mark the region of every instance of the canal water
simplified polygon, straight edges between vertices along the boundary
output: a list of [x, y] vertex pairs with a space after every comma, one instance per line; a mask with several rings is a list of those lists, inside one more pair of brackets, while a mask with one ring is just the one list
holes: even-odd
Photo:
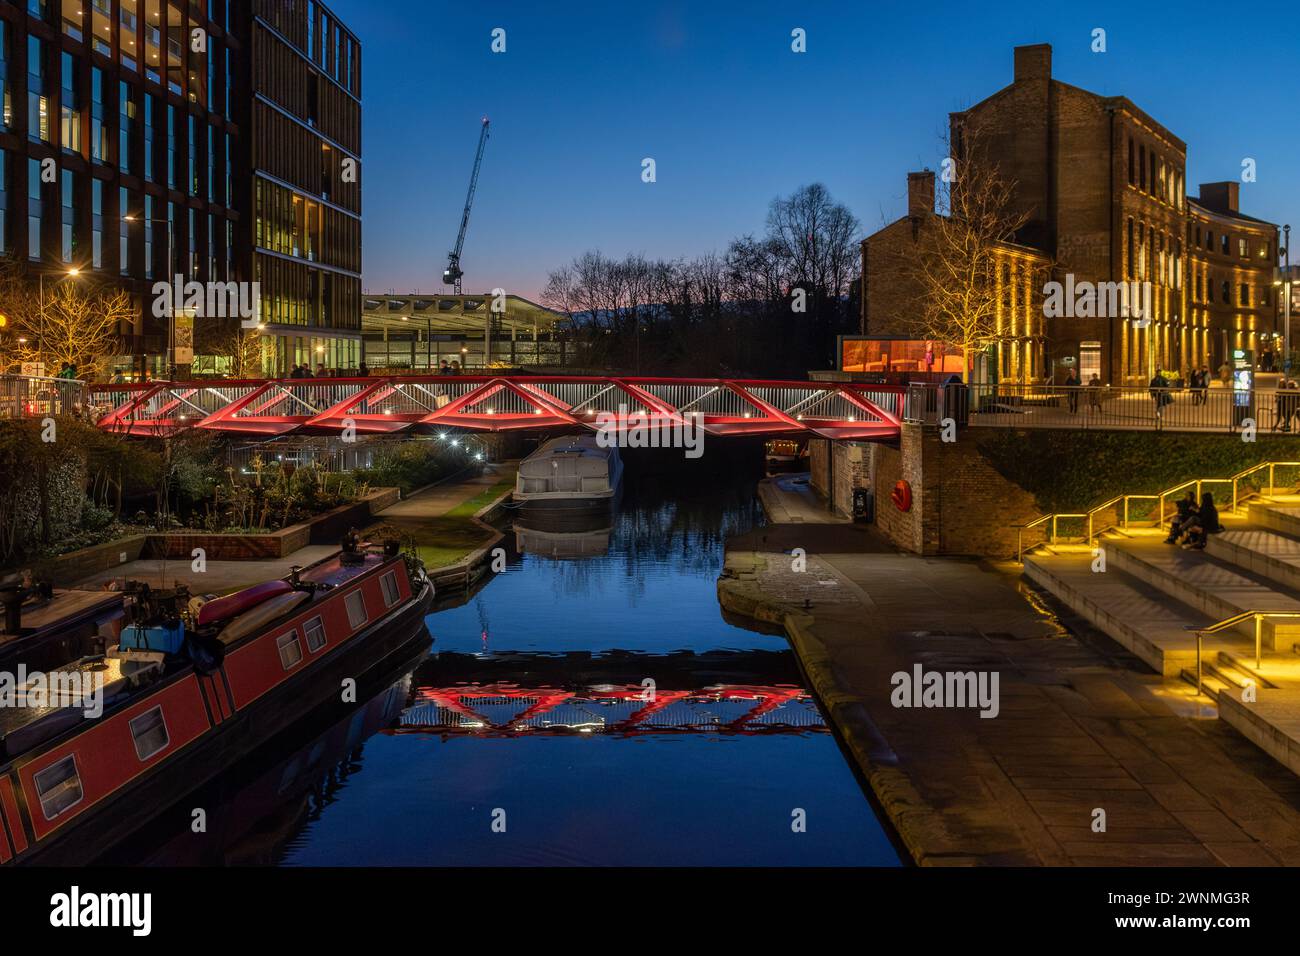
[[222, 862], [309, 866], [354, 865], [897, 865], [900, 859], [802, 679], [784, 637], [725, 621], [714, 590], [727, 536], [749, 530], [763, 518], [754, 498], [757, 469], [749, 458], [730, 468], [662, 471], [650, 460], [629, 459], [622, 502], [611, 521], [512, 529], [508, 567], [465, 603], [430, 615], [431, 648], [359, 712], [229, 776], [217, 798], [216, 831], [197, 854], [192, 835], [146, 847], [135, 837], [139, 862]]

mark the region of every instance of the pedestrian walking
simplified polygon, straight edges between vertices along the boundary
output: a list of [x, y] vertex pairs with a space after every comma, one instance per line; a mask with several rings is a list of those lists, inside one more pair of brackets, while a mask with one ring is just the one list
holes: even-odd
[[1073, 414], [1077, 414], [1079, 402], [1079, 391], [1082, 383], [1075, 369], [1072, 368], [1065, 382], [1067, 393], [1069, 411]]

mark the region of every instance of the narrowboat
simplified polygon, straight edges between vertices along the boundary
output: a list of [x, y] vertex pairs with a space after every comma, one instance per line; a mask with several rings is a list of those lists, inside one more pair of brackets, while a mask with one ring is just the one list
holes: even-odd
[[380, 549], [361, 545], [352, 535], [339, 553], [289, 575], [219, 599], [192, 598], [185, 588], [157, 592], [145, 586], [127, 586], [117, 645], [105, 654], [83, 658], [27, 680], [18, 690], [18, 706], [0, 707], [0, 864], [70, 865], [118, 843], [156, 814], [327, 701], [356, 702], [357, 688], [387, 662], [429, 636], [423, 620], [432, 606], [433, 588], [418, 561], [403, 556], [392, 541]]
[[555, 511], [596, 513], [612, 511], [621, 488], [623, 465], [617, 446], [603, 446], [593, 434], [565, 436], [548, 441], [521, 462], [518, 471], [514, 500], [524, 512]]

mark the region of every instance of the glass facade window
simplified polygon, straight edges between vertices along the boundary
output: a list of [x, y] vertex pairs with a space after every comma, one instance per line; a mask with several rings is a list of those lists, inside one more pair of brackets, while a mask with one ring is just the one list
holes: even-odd
[[67, 265], [74, 262], [77, 251], [76, 235], [75, 174], [64, 169], [61, 173], [61, 245], [60, 249], [62, 261]]
[[9, 63], [11, 56], [10, 42], [11, 30], [7, 21], [0, 20], [0, 126], [7, 130], [12, 124], [12, 93], [8, 79]]
[[163, 24], [161, 18], [161, 0], [142, 0], [145, 6], [145, 19], [141, 25], [144, 36], [144, 60], [147, 79], [155, 83], [160, 83], [162, 66], [161, 51]]
[[153, 96], [146, 94], [144, 98], [144, 176], [147, 182], [153, 182], [155, 175], [154, 122], [155, 112], [155, 100]]
[[10, 248], [8, 238], [8, 199], [10, 182], [9, 181], [9, 155], [7, 151], [0, 150], [0, 254], [8, 253]]
[[176, 207], [174, 203], [168, 201], [166, 220], [164, 224], [167, 234], [163, 237], [166, 243], [166, 274], [169, 278], [174, 276], [178, 270], [176, 242], [177, 232], [176, 233], [177, 224]]
[[131, 221], [127, 217], [131, 215], [130, 208], [129, 191], [124, 187], [119, 187], [119, 271], [124, 275], [129, 275], [131, 271]]
[[108, 133], [104, 119], [104, 73], [99, 67], [93, 67], [91, 72], [92, 76], [91, 91], [92, 98], [91, 113], [91, 159], [98, 163], [106, 163], [108, 155]]
[[166, 113], [167, 119], [167, 172], [166, 181], [169, 188], [176, 188], [176, 111], [174, 106], [168, 104]]
[[188, 118], [187, 143], [188, 171], [188, 188], [190, 196], [198, 196], [200, 191], [199, 173], [197, 162], [199, 147], [197, 128], [197, 119], [192, 113]]
[[153, 278], [154, 271], [153, 239], [155, 212], [155, 202], [152, 196], [146, 194], [144, 198], [144, 209], [142, 221], [144, 240], [145, 274], [147, 278]]
[[103, 256], [104, 240], [103, 236], [104, 218], [104, 182], [95, 178], [92, 182], [92, 268], [97, 270], [103, 268]]
[[132, 168], [132, 147], [137, 111], [131, 86], [124, 81], [119, 83], [119, 132], [118, 165], [123, 172], [130, 172]]
[[60, 143], [64, 151], [73, 152], [81, 152], [81, 115], [77, 84], [78, 74], [78, 63], [70, 53], [64, 52], [61, 56], [61, 71], [62, 81], [60, 111]]
[[165, 8], [167, 12], [166, 57], [167, 86], [170, 92], [179, 95], [184, 95], [185, 91], [183, 83], [183, 52], [188, 40], [185, 31], [185, 18], [179, 6], [169, 2]]
[[84, 36], [83, 31], [83, 23], [84, 17], [81, 0], [61, 0], [62, 12], [62, 32], [76, 40], [82, 40]]
[[49, 105], [45, 87], [46, 70], [45, 63], [45, 43], [36, 36], [28, 36], [28, 137], [35, 141], [50, 142], [50, 128]]
[[39, 160], [33, 158], [28, 160], [28, 257], [34, 260], [40, 260], [42, 253], [43, 238], [42, 231], [43, 207], [43, 191], [41, 179], [41, 165]]
[[139, 33], [138, 0], [120, 0], [119, 27], [119, 59], [124, 67], [133, 71], [137, 70], [139, 51]]
[[[92, 0], [91, 44], [94, 51], [105, 56], [112, 56], [112, 0]], [[84, 0], [75, 0], [80, 4], [84, 5]]]
[[[187, 95], [189, 102], [206, 106], [208, 102], [208, 52], [195, 50], [193, 42], [186, 42], [188, 58], [188, 84]], [[194, 36], [196, 30], [202, 29], [202, 23], [191, 18], [186, 35], [187, 39]]]

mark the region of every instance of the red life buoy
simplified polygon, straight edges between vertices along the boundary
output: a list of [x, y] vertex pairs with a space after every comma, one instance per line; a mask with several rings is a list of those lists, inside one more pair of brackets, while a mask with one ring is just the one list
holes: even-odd
[[911, 510], [913, 501], [912, 490], [909, 483], [905, 480], [900, 480], [896, 484], [891, 495], [891, 499], [898, 510], [905, 513]]

